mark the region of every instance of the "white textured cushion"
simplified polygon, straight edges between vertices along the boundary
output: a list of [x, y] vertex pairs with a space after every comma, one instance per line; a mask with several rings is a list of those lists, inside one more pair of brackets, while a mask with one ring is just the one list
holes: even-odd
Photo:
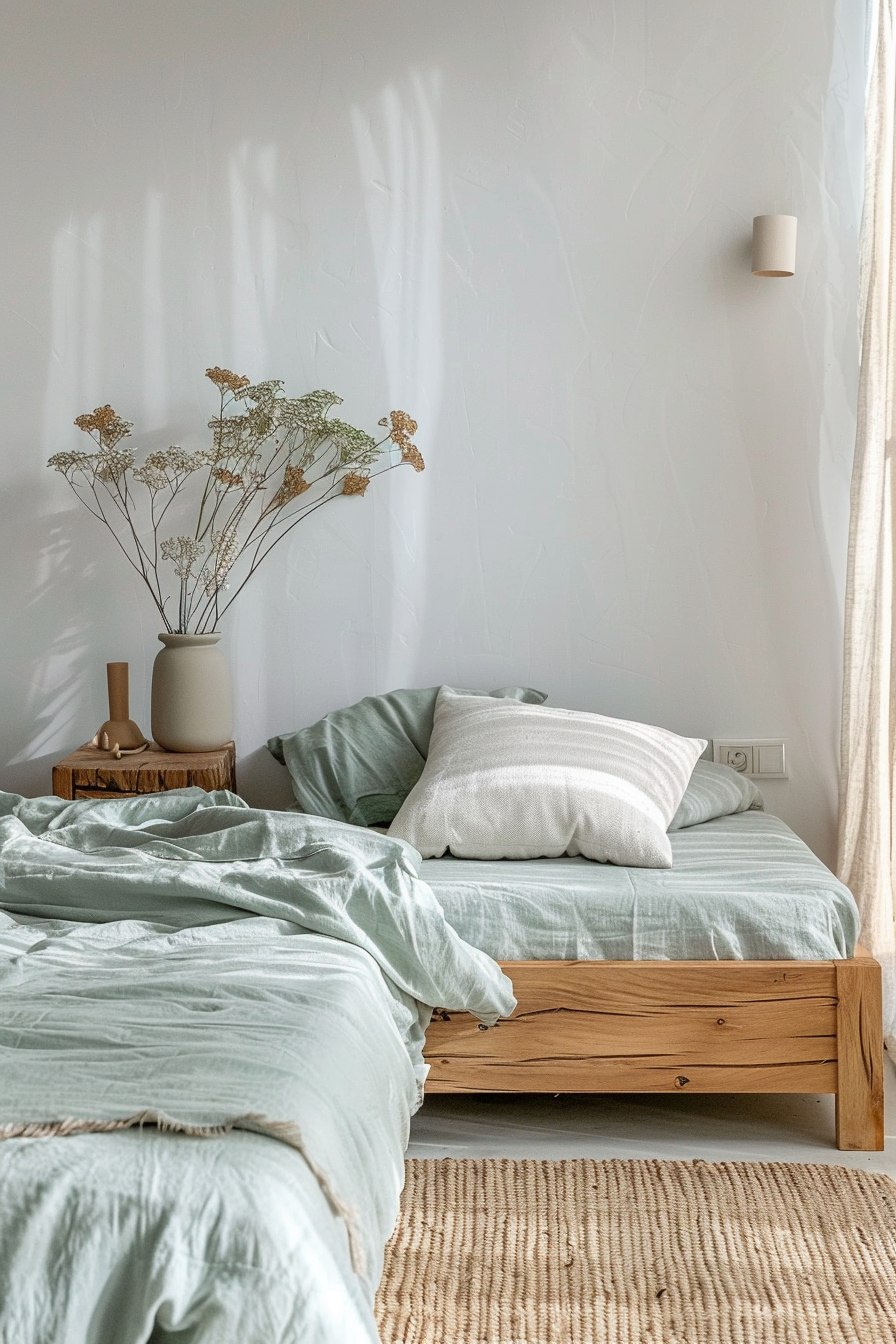
[[671, 849], [666, 830], [676, 812], [705, 740], [684, 738], [664, 729], [589, 713], [463, 696], [443, 687], [438, 696], [429, 753], [423, 772], [393, 821], [388, 834], [409, 841], [426, 859], [449, 852], [459, 857], [490, 859], [574, 855], [627, 866], [671, 868]]

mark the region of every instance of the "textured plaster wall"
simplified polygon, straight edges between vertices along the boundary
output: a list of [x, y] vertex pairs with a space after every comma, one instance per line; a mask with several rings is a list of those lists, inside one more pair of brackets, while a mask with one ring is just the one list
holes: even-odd
[[[95, 525], [42, 463], [52, 451], [81, 446], [73, 415], [108, 400], [139, 427], [138, 445], [200, 444], [211, 405], [202, 374], [207, 363], [342, 392], [347, 418], [370, 425], [394, 405], [416, 414], [428, 471], [392, 473], [363, 499], [328, 506], [269, 565], [227, 626], [245, 793], [258, 802], [286, 800], [283, 773], [259, 750], [266, 737], [361, 696], [401, 684], [526, 682], [546, 689], [555, 703], [655, 721], [689, 734], [785, 734], [791, 743], [792, 778], [767, 790], [770, 801], [826, 858], [831, 856], [835, 809], [842, 594], [857, 357], [855, 259], [860, 201], [864, 10], [855, 0], [550, 0], [252, 0], [159, 0], [141, 5], [8, 0], [0, 49], [4, 204], [0, 258], [0, 516], [4, 578], [0, 603], [0, 786], [45, 792], [52, 759], [87, 738], [105, 716], [103, 663], [131, 660], [133, 713], [148, 729], [148, 678], [159, 622]], [[760, 282], [748, 274], [750, 218], [774, 210], [800, 216], [798, 277]]]

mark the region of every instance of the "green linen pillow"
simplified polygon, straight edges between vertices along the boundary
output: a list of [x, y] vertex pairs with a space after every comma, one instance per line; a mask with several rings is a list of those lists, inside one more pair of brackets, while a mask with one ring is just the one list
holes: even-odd
[[[421, 774], [428, 753], [437, 696], [440, 686], [417, 689], [400, 689], [381, 695], [367, 696], [355, 705], [332, 712], [306, 729], [270, 738], [267, 749], [289, 770], [296, 799], [302, 811], [364, 826], [390, 824]], [[490, 692], [466, 691], [462, 694], [514, 699], [528, 704], [543, 704], [547, 694], [526, 687], [506, 687]]]
[[727, 765], [702, 759], [697, 761], [686, 790], [676, 813], [667, 829], [671, 832], [706, 822], [715, 818], [751, 810], [762, 810], [764, 805], [761, 792], [752, 779], [736, 772]]

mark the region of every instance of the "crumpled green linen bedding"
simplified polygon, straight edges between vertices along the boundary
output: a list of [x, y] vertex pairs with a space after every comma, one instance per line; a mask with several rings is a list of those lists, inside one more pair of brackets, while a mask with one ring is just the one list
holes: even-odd
[[[351, 1269], [344, 1224], [333, 1214], [311, 1171], [296, 1152], [269, 1138], [242, 1131], [202, 1139], [144, 1129], [52, 1139], [10, 1140], [0, 1145], [0, 1342], [7, 1344], [277, 1344], [379, 1344], [367, 1285]], [[383, 1186], [397, 1187], [402, 1177], [397, 1156], [377, 1175]], [[383, 1241], [390, 1232], [387, 1218], [378, 1225]]]
[[[0, 1341], [4, 1344], [154, 1344], [176, 1334], [179, 1344], [285, 1344], [376, 1339], [369, 1303], [379, 1277], [382, 1249], [396, 1216], [409, 1118], [420, 1096], [425, 1005], [453, 1006], [492, 1021], [514, 1007], [509, 983], [490, 959], [461, 941], [416, 873], [415, 851], [381, 836], [318, 818], [252, 811], [232, 795], [186, 792], [96, 804], [0, 797], [0, 1136]], [[317, 1230], [307, 1236], [293, 1219], [289, 1284], [314, 1302], [296, 1316], [289, 1294], [251, 1288], [280, 1273], [280, 1261], [267, 1258], [268, 1231], [250, 1232], [260, 1205], [301, 1206], [306, 1177], [251, 1179], [266, 1143], [291, 1160], [293, 1173], [310, 1169], [325, 1199], [305, 1216]], [[198, 1134], [232, 1126], [267, 1136], [194, 1140], [153, 1131], [154, 1158], [141, 1156], [130, 1182], [121, 1134], [84, 1133], [140, 1118]], [[85, 1162], [85, 1180], [50, 1176]], [[109, 1304], [134, 1300], [111, 1328]], [[110, 1199], [103, 1205], [101, 1171], [108, 1163]], [[233, 1205], [219, 1193], [238, 1184], [246, 1176]], [[154, 1192], [146, 1218], [139, 1215], [144, 1190]], [[27, 1137], [61, 1132], [77, 1137]]]
[[146, 920], [171, 929], [196, 927], [255, 915], [283, 919], [303, 929], [348, 941], [370, 953], [385, 975], [419, 1002], [467, 1010], [491, 1024], [514, 1007], [510, 983], [487, 957], [466, 945], [445, 921], [437, 901], [417, 876], [420, 855], [406, 843], [342, 823], [297, 813], [253, 810], [234, 794], [188, 789], [166, 794], [99, 802], [66, 802], [55, 798], [31, 799], [0, 793], [0, 910], [21, 917], [105, 923], [130, 919]]

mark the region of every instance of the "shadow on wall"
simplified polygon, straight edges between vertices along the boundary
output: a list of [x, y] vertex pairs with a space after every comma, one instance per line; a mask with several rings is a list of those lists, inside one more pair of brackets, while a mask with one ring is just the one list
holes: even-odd
[[[357, 277], [339, 299], [321, 285], [321, 238], [310, 249], [299, 225], [304, 206], [287, 162], [294, 147], [243, 138], [222, 153], [206, 184], [205, 226], [185, 219], [177, 193], [130, 179], [132, 210], [85, 210], [71, 214], [51, 238], [46, 298], [48, 355], [40, 455], [33, 468], [36, 480], [52, 452], [89, 447], [71, 425], [75, 415], [107, 401], [136, 423], [133, 444], [138, 453], [174, 442], [193, 448], [207, 442], [210, 404], [202, 375], [206, 364], [223, 362], [253, 378], [281, 376], [291, 392], [332, 385], [346, 397], [348, 418], [364, 424], [370, 413], [406, 406], [434, 439], [441, 403], [441, 169], [436, 121], [439, 90], [436, 75], [414, 72], [371, 96], [369, 115], [360, 103], [343, 113], [341, 135], [357, 156], [352, 186]], [[274, 565], [253, 582], [252, 614], [230, 655], [236, 691], [237, 728], [248, 791], [270, 799], [282, 793], [256, 746], [277, 728], [309, 721], [346, 695], [415, 680], [419, 650], [426, 644], [427, 491], [403, 489], [392, 476], [377, 484], [360, 512], [312, 520], [317, 549], [338, 552], [339, 587], [327, 592], [323, 612], [293, 583], [286, 622], [274, 584]], [[65, 485], [47, 472], [45, 486], [6, 496], [1, 505], [18, 581], [8, 624], [10, 682], [20, 689], [7, 697], [5, 784], [17, 788], [48, 787], [46, 763], [84, 741], [96, 712], [105, 644], [114, 658], [135, 645], [134, 605], [153, 651], [150, 602], [135, 586], [110, 537], [79, 507], [56, 511]], [[348, 655], [340, 632], [347, 625], [372, 632], [364, 650]], [[285, 566], [311, 535], [305, 525], [279, 556]], [[347, 330], [361, 331], [363, 349], [353, 349]], [[126, 601], [105, 600], [108, 587], [128, 595]], [[147, 716], [146, 705], [134, 700], [135, 718]], [[306, 659], [310, 633], [319, 656]]]
[[90, 651], [95, 635], [94, 611], [103, 609], [102, 592], [88, 600], [89, 591], [108, 587], [103, 578], [106, 568], [96, 546], [89, 546], [73, 510], [47, 514], [48, 487], [11, 489], [0, 495], [0, 528], [5, 542], [3, 640], [4, 787], [24, 794], [38, 794], [50, 791], [50, 767], [62, 754], [91, 736], [84, 728], [95, 698], [96, 656]]

